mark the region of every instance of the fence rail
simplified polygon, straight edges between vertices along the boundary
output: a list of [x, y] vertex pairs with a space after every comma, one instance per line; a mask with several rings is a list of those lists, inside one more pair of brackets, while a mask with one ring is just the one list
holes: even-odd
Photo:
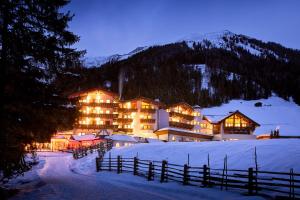
[[103, 170], [114, 171], [118, 173], [129, 172], [136, 176], [140, 176], [145, 177], [149, 181], [156, 179], [160, 181], [161, 183], [171, 181], [179, 182], [184, 185], [191, 185], [205, 187], [213, 187], [218, 186], [222, 190], [227, 190], [230, 188], [236, 188], [244, 190], [249, 195], [265, 194], [274, 195], [282, 199], [296, 199], [300, 198], [300, 173], [294, 173], [293, 168], [288, 172], [281, 172], [261, 171], [250, 168], [248, 170], [228, 169], [226, 165], [223, 169], [213, 169], [206, 165], [195, 167], [190, 166], [186, 164], [182, 165], [168, 163], [166, 160], [161, 161], [143, 160], [136, 158], [138, 157], [130, 158], [123, 158], [119, 156], [113, 159], [109, 153], [109, 158], [103, 158], [103, 155], [96, 159], [96, 168], [98, 172]]
[[99, 157], [103, 157], [106, 151], [109, 151], [112, 147], [112, 142], [109, 140], [105, 142], [101, 142], [95, 145], [88, 146], [86, 147], [82, 147], [75, 149], [72, 151], [74, 160], [75, 159], [79, 159], [83, 157], [88, 155], [88, 153], [93, 153], [94, 151], [98, 151], [98, 155]]

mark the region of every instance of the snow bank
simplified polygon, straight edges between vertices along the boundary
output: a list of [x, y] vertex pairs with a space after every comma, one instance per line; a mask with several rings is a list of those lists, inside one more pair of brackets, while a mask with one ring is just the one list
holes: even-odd
[[[255, 167], [254, 156], [254, 149], [257, 148], [259, 170], [284, 171], [289, 171], [292, 167], [296, 172], [300, 172], [300, 139], [274, 139], [272, 140], [259, 140], [231, 141], [221, 142], [217, 141], [211, 142], [199, 142], [201, 143], [193, 142], [187, 143], [183, 142], [139, 144], [130, 147], [118, 149], [114, 148], [111, 152], [112, 157], [116, 157], [118, 155], [125, 157], [135, 157], [138, 153], [139, 158], [159, 161], [164, 159], [174, 164], [187, 164], [188, 153], [190, 156], [190, 164], [193, 166], [201, 166], [208, 163], [207, 162], [208, 153], [210, 156], [210, 164], [212, 168], [223, 168], [223, 160], [226, 154], [228, 157], [228, 169], [247, 169], [250, 167]], [[107, 153], [105, 157], [109, 157]]]
[[[300, 106], [290, 101], [285, 101], [284, 99], [274, 96], [267, 99], [263, 99], [247, 101], [241, 100], [232, 100], [228, 103], [224, 104], [219, 107], [206, 108], [202, 110], [204, 115], [216, 115], [214, 116], [223, 115], [227, 115], [231, 111], [238, 110], [260, 124], [261, 126], [255, 130], [255, 134], [258, 135], [268, 133], [272, 130], [279, 128], [281, 135], [300, 135], [300, 125], [299, 121], [300, 117]], [[256, 107], [253, 105], [257, 102], [262, 102], [263, 106], [261, 107]]]

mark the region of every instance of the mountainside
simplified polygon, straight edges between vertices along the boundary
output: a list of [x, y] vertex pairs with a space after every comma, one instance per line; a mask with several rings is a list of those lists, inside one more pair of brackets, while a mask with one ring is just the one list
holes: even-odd
[[101, 86], [106, 81], [110, 81], [112, 84], [111, 90], [118, 92], [118, 87], [119, 83], [118, 79], [120, 71], [122, 72], [122, 82], [123, 89], [122, 97], [126, 99], [138, 96], [145, 96], [151, 98], [158, 98], [164, 102], [168, 103], [172, 103], [180, 101], [185, 101], [193, 105], [208, 106], [218, 105], [232, 99], [256, 99], [269, 97], [273, 93], [287, 100], [291, 97], [298, 104], [300, 104], [300, 51], [283, 47], [282, 45], [271, 42], [264, 42], [247, 36], [234, 34], [228, 31], [193, 36], [182, 39], [174, 43], [147, 47], [141, 47], [131, 53], [111, 59], [99, 68], [79, 69], [72, 70], [80, 75], [75, 82], [69, 82], [74, 90], [82, 89], [95, 86]]

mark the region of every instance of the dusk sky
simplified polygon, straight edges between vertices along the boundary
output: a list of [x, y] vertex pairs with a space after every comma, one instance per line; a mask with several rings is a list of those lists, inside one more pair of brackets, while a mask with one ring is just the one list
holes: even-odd
[[300, 0], [255, 0], [250, 1], [232, 0], [206, 0], [147, 0], [90, 0], [86, 1], [82, 0], [72, 0], [67, 9], [76, 15], [70, 25], [70, 30], [81, 37], [81, 41], [74, 46], [80, 49], [87, 49], [87, 56], [106, 56], [114, 54], [122, 54], [127, 53], [139, 46], [143, 46], [165, 42], [173, 42], [183, 37], [196, 33], [203, 34], [225, 30], [229, 30], [235, 33], [247, 35], [265, 41], [272, 41], [280, 43], [287, 47], [300, 49]]

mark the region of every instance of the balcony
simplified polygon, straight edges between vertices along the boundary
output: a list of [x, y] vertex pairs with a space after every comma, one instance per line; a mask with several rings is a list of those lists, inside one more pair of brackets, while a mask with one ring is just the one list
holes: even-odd
[[192, 115], [179, 113], [177, 112], [172, 111], [169, 113], [170, 117], [179, 117], [190, 121], [194, 119], [194, 116]]
[[250, 128], [252, 127], [224, 127], [224, 134], [251, 134], [252, 129]]
[[119, 127], [116, 125], [107, 125], [103, 124], [105, 125], [90, 124], [89, 125], [83, 124], [79, 124], [75, 125], [75, 128], [86, 129], [100, 129], [98, 130], [105, 129], [116, 129]]
[[129, 118], [119, 118], [115, 120], [119, 123], [132, 123], [133, 121], [133, 119]]
[[79, 105], [82, 106], [88, 106], [95, 107], [110, 108], [116, 108], [118, 107], [118, 103], [104, 103], [92, 102], [86, 103], [88, 102], [79, 102]]
[[131, 128], [118, 128], [119, 133], [120, 132], [131, 133], [133, 132], [133, 129]]
[[137, 108], [119, 108], [116, 110], [120, 113], [128, 113], [137, 112]]
[[155, 123], [155, 119], [140, 119], [140, 122], [143, 123]]
[[184, 123], [171, 121], [169, 123], [170, 127], [174, 127], [179, 128], [186, 129], [190, 130], [194, 128], [194, 125]]
[[141, 107], [140, 112], [145, 113], [155, 113], [156, 111], [156, 109], [148, 108], [142, 108]]
[[110, 119], [117, 118], [118, 116], [118, 114], [112, 114], [98, 113], [100, 114], [96, 113], [87, 113], [89, 114], [85, 113], [81, 113], [82, 115], [82, 116], [86, 117], [90, 117], [94, 118], [98, 117], [101, 118]]

